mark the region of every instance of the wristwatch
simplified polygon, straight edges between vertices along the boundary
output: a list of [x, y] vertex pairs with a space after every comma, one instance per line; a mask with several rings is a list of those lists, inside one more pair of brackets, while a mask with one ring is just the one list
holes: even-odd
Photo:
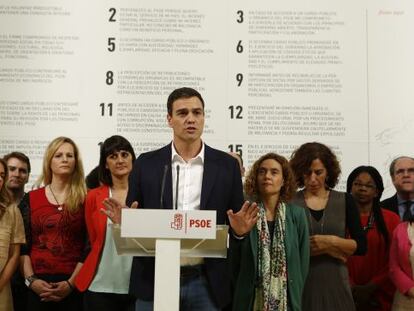
[[29, 288], [30, 288], [32, 283], [39, 278], [34, 274], [26, 278], [25, 279], [25, 285]]

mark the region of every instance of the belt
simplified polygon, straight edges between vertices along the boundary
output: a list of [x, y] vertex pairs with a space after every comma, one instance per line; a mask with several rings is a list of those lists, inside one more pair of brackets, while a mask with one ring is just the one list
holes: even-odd
[[193, 278], [202, 275], [204, 272], [204, 265], [194, 265], [192, 266], [181, 266], [180, 271], [180, 277], [183, 278]]

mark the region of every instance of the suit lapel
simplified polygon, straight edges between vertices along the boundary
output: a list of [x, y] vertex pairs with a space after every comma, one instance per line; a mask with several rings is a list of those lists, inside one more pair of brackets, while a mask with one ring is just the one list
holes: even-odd
[[207, 205], [208, 199], [214, 185], [218, 171], [218, 165], [214, 156], [211, 150], [212, 149], [205, 144], [205, 154], [204, 163], [203, 176], [201, 193], [200, 204], [200, 209], [202, 210], [207, 209]]
[[162, 180], [164, 173], [165, 165], [167, 165], [167, 171], [163, 196], [163, 203], [162, 205], [164, 209], [172, 209], [173, 205], [172, 200], [172, 178], [171, 155], [171, 143], [165, 147], [161, 150], [161, 154], [160, 155], [161, 159], [160, 163], [162, 163], [162, 164], [159, 168], [159, 182], [160, 188], [161, 190]]
[[392, 207], [394, 211], [397, 215], [401, 215], [399, 214], [398, 199], [397, 194], [395, 194], [394, 197], [394, 205], [393, 203]]

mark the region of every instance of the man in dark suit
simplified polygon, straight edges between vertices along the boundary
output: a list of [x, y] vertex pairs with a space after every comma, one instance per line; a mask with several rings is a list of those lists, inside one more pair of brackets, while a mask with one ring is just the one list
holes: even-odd
[[[6, 185], [12, 200], [18, 206], [25, 193], [25, 185], [28, 183], [31, 169], [30, 160], [26, 154], [17, 151], [4, 155], [3, 159], [6, 161], [9, 171], [8, 178]], [[15, 311], [22, 311], [27, 309], [27, 288], [24, 282], [24, 280], [18, 268], [13, 275], [11, 281], [11, 286], [13, 301], [13, 306]]]
[[414, 214], [414, 158], [402, 156], [393, 160], [390, 165], [390, 175], [396, 191], [396, 193], [391, 197], [382, 201], [380, 204], [381, 207], [392, 211], [400, 216], [401, 220], [409, 220]]
[[[167, 122], [173, 130], [173, 142], [160, 149], [142, 154], [138, 158], [130, 175], [127, 205], [139, 204], [139, 208], [159, 208], [172, 209], [174, 205], [183, 210], [217, 210], [217, 224], [231, 223], [232, 239], [239, 239], [249, 232], [257, 220], [257, 206], [243, 201], [243, 196], [240, 169], [236, 160], [224, 152], [211, 148], [201, 140], [204, 124], [204, 100], [196, 90], [189, 88], [180, 88], [171, 93], [167, 102]], [[231, 303], [230, 277], [227, 259], [202, 258], [192, 259], [184, 257], [181, 261], [180, 296], [180, 310], [221, 310]], [[137, 297], [137, 310], [152, 310], [154, 295], [154, 258], [135, 257], [132, 266], [130, 285], [130, 293]], [[108, 200], [108, 216], [116, 210], [110, 208], [111, 200]], [[178, 174], [180, 182], [177, 193], [176, 182]], [[162, 189], [163, 180], [166, 186]]]

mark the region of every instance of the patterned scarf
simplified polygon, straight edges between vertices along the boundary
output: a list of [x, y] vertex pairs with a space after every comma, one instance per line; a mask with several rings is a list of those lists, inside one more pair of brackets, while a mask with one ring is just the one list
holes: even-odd
[[256, 287], [256, 291], [254, 307], [254, 311], [287, 311], [287, 269], [285, 243], [286, 211], [286, 204], [280, 203], [278, 208], [276, 208], [275, 224], [272, 244], [266, 218], [264, 205], [260, 203], [259, 218], [257, 222], [258, 240], [258, 278]]

